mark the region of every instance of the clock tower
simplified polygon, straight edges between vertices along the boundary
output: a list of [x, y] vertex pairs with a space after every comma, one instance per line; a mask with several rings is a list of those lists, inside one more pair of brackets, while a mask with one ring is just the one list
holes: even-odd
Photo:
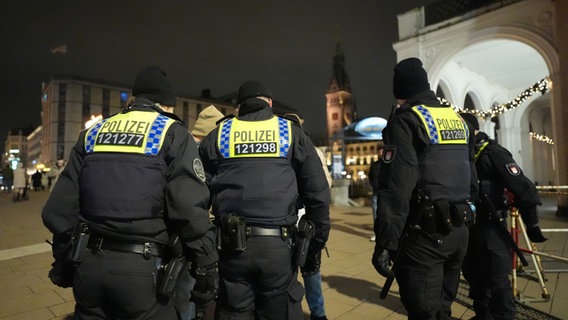
[[326, 94], [327, 132], [327, 137], [330, 138], [344, 127], [352, 123], [356, 117], [356, 110], [354, 104], [354, 100], [348, 76], [345, 69], [345, 57], [339, 41], [336, 42], [336, 52], [333, 58], [333, 72], [330, 83], [330, 86]]

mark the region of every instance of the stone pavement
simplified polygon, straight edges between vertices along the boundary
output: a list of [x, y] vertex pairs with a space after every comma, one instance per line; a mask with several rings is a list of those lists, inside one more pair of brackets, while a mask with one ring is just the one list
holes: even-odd
[[[64, 319], [73, 312], [74, 302], [71, 289], [61, 289], [51, 284], [47, 276], [51, 261], [50, 246], [45, 243], [45, 239], [50, 239], [50, 235], [41, 222], [41, 209], [48, 196], [48, 192], [32, 192], [29, 201], [14, 203], [7, 196], [0, 196], [0, 282], [3, 288], [0, 292], [0, 320], [10, 320], [31, 319], [35, 320]], [[368, 240], [372, 234], [371, 207], [331, 207], [332, 230], [328, 244], [330, 258], [323, 255], [322, 270], [326, 308], [329, 319], [405, 319], [406, 315], [398, 297], [398, 288], [395, 282], [389, 295], [384, 301], [378, 298], [384, 279], [376, 273], [370, 262], [374, 244]], [[519, 277], [519, 288], [522, 300], [532, 307], [560, 318], [568, 318], [568, 274], [563, 272], [568, 270], [568, 265], [542, 259], [547, 281], [545, 285], [551, 297], [546, 301], [540, 301], [542, 290], [538, 283], [529, 277]], [[567, 257], [568, 232], [548, 232], [549, 241], [538, 248], [542, 252]], [[554, 201], [548, 199], [541, 208], [543, 228], [568, 228], [568, 219], [556, 217], [554, 213]], [[470, 319], [474, 313], [462, 304], [453, 303], [453, 316], [457, 319]], [[555, 264], [553, 272], [545, 271], [551, 264]], [[304, 300], [304, 311], [308, 310]]]

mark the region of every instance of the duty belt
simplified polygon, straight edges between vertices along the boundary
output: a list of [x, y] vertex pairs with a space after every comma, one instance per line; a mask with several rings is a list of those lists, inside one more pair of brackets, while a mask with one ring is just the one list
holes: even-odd
[[158, 257], [162, 256], [164, 245], [149, 242], [139, 243], [132, 243], [116, 241], [115, 239], [104, 238], [100, 236], [91, 236], [87, 245], [87, 248], [98, 251], [103, 251], [105, 250], [140, 254], [147, 259], [151, 257], [151, 256]]
[[248, 225], [250, 226], [246, 226], [246, 233], [247, 237], [265, 236], [272, 237], [279, 237], [288, 238], [290, 234], [289, 227], [268, 227], [252, 226]]

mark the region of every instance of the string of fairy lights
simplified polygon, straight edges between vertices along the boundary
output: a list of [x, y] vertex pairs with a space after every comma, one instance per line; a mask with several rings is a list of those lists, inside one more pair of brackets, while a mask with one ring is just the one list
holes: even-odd
[[542, 135], [531, 131], [530, 133], [529, 131], [530, 137], [530, 138], [535, 140], [547, 143], [551, 145], [554, 145], [554, 143], [553, 139], [545, 135]]
[[[505, 112], [513, 110], [537, 93], [545, 94], [549, 90], [551, 89], [552, 83], [548, 77], [545, 77], [534, 84], [522, 92], [514, 99], [506, 103], [495, 106], [488, 110], [480, 110], [461, 108], [454, 106], [452, 107], [458, 112], [465, 112], [470, 113], [480, 118], [489, 119], [496, 117]], [[530, 134], [530, 139], [532, 139], [554, 145], [553, 139], [543, 134], [536, 133], [531, 131]], [[452, 105], [445, 99], [440, 97], [442, 103]]]

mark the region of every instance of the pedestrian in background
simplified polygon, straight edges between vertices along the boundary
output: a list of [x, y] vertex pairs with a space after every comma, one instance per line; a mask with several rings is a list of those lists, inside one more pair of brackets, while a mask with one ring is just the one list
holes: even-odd
[[[477, 210], [475, 223], [470, 229], [469, 247], [463, 266], [463, 273], [470, 286], [470, 296], [473, 300], [473, 307], [476, 320], [491, 319], [514, 319], [516, 309], [514, 301], [514, 294], [509, 277], [512, 271], [512, 246], [511, 239], [506, 226], [507, 212], [511, 205], [517, 207], [526, 226], [527, 234], [530, 241], [539, 243], [547, 240], [543, 235], [539, 225], [537, 206], [541, 205], [541, 201], [534, 183], [525, 175], [513, 158], [510, 152], [488, 137], [486, 133], [480, 131], [479, 123], [477, 117], [470, 113], [462, 113], [462, 117], [470, 124], [470, 128], [474, 131], [476, 140], [475, 154], [475, 163], [479, 180], [479, 196], [475, 202]], [[505, 189], [514, 195], [514, 203], [508, 203], [505, 194]]]
[[33, 187], [35, 191], [39, 191], [41, 190], [41, 186], [42, 174], [39, 170], [35, 170], [37, 171], [31, 176], [32, 182]]
[[28, 176], [24, 168], [23, 163], [19, 162], [17, 166], [13, 173], [13, 196], [12, 200], [15, 202], [23, 200], [27, 200], [27, 193], [26, 189], [28, 185]]
[[[175, 302], [180, 314], [180, 320], [193, 320], [199, 314], [195, 304], [190, 299], [190, 293], [195, 284], [195, 280], [191, 275], [190, 270], [186, 270], [189, 272], [184, 272], [180, 277], [180, 282]], [[210, 105], [199, 113], [198, 117], [191, 132], [197, 144], [212, 130], [216, 127], [216, 122], [222, 118], [223, 114], [214, 106]], [[205, 310], [199, 310], [199, 312], [205, 314]]]
[[199, 147], [206, 171], [211, 175], [210, 188], [212, 195], [212, 212], [216, 219], [219, 235], [220, 256], [219, 260], [220, 284], [219, 297], [216, 306], [216, 319], [302, 319], [301, 301], [304, 291], [297, 279], [298, 268], [293, 249], [293, 230], [297, 221], [299, 197], [306, 209], [305, 219], [314, 225], [315, 234], [310, 243], [304, 268], [308, 273], [319, 270], [321, 252], [328, 238], [330, 225], [329, 212], [330, 193], [321, 162], [310, 139], [303, 131], [300, 125], [292, 120], [274, 115], [272, 108], [272, 93], [261, 81], [247, 81], [240, 86], [237, 97], [238, 113], [237, 117], [228, 117], [203, 139]]
[[225, 116], [213, 105], [210, 105], [199, 113], [198, 117], [191, 132], [195, 139], [198, 143], [210, 132], [217, 127], [217, 122]]
[[52, 191], [60, 175], [63, 171], [65, 167], [65, 160], [61, 159], [58, 159], [55, 163], [50, 169], [48, 173], [50, 191]]
[[[55, 186], [42, 212], [43, 222], [53, 234], [53, 255], [55, 259], [49, 277], [54, 284], [64, 287], [72, 286], [76, 303], [75, 317], [81, 319], [180, 319], [174, 301], [179, 273], [191, 260], [193, 276], [197, 280], [190, 297], [198, 306], [205, 306], [215, 298], [218, 285], [217, 262], [218, 258], [214, 241], [214, 226], [210, 223], [208, 211], [209, 195], [202, 164], [197, 152], [197, 145], [185, 126], [173, 113], [177, 96], [163, 69], [152, 65], [137, 73], [133, 89], [134, 97], [121, 112], [103, 120], [80, 133], [78, 140], [71, 153], [70, 160]], [[71, 240], [71, 252], [66, 250]], [[138, 125], [126, 127], [127, 122]]]
[[[467, 224], [472, 214], [468, 201], [475, 195], [476, 177], [472, 162], [469, 143], [473, 143], [473, 135], [469, 135], [468, 127], [451, 106], [442, 104], [430, 88], [426, 72], [418, 58], [409, 58], [401, 61], [394, 67], [393, 92], [399, 106], [383, 131], [384, 145], [381, 167], [379, 174], [378, 206], [375, 227], [376, 242], [372, 262], [379, 273], [388, 278], [395, 277], [398, 283], [401, 300], [407, 311], [409, 319], [451, 319], [451, 306], [457, 294], [462, 262], [467, 250], [468, 230]], [[389, 264], [394, 256], [397, 263], [392, 271]]]
[[[378, 160], [371, 163], [369, 171], [369, 181], [372, 189], [371, 202], [373, 220], [373, 224], [376, 219], [377, 217], [377, 207], [378, 189], [379, 191], [378, 183], [379, 173], [382, 154], [382, 149], [379, 149], [378, 154]], [[368, 240], [373, 241], [376, 241], [376, 236], [374, 235]]]
[[[300, 268], [306, 293], [306, 301], [310, 310], [310, 320], [327, 320], [325, 309], [324, 297], [322, 290], [322, 281], [320, 267], [318, 266], [317, 270], [307, 270], [303, 267]], [[325, 156], [320, 149], [316, 148], [319, 157], [322, 164], [322, 168], [324, 171], [329, 188], [331, 188], [333, 181], [330, 173], [328, 169]], [[304, 120], [298, 114], [288, 113], [283, 116], [288, 117], [298, 122], [303, 127]], [[298, 206], [300, 208], [298, 214], [298, 220], [300, 220], [305, 213], [305, 209], [303, 203], [299, 203]]]
[[14, 172], [10, 165], [11, 164], [6, 164], [6, 165], [2, 170], [2, 179], [4, 187], [4, 193], [8, 195], [11, 195], [12, 191], [14, 175]]
[[42, 170], [41, 187], [41, 189], [45, 191], [45, 190], [49, 190], [49, 182], [48, 173], [46, 171]]

